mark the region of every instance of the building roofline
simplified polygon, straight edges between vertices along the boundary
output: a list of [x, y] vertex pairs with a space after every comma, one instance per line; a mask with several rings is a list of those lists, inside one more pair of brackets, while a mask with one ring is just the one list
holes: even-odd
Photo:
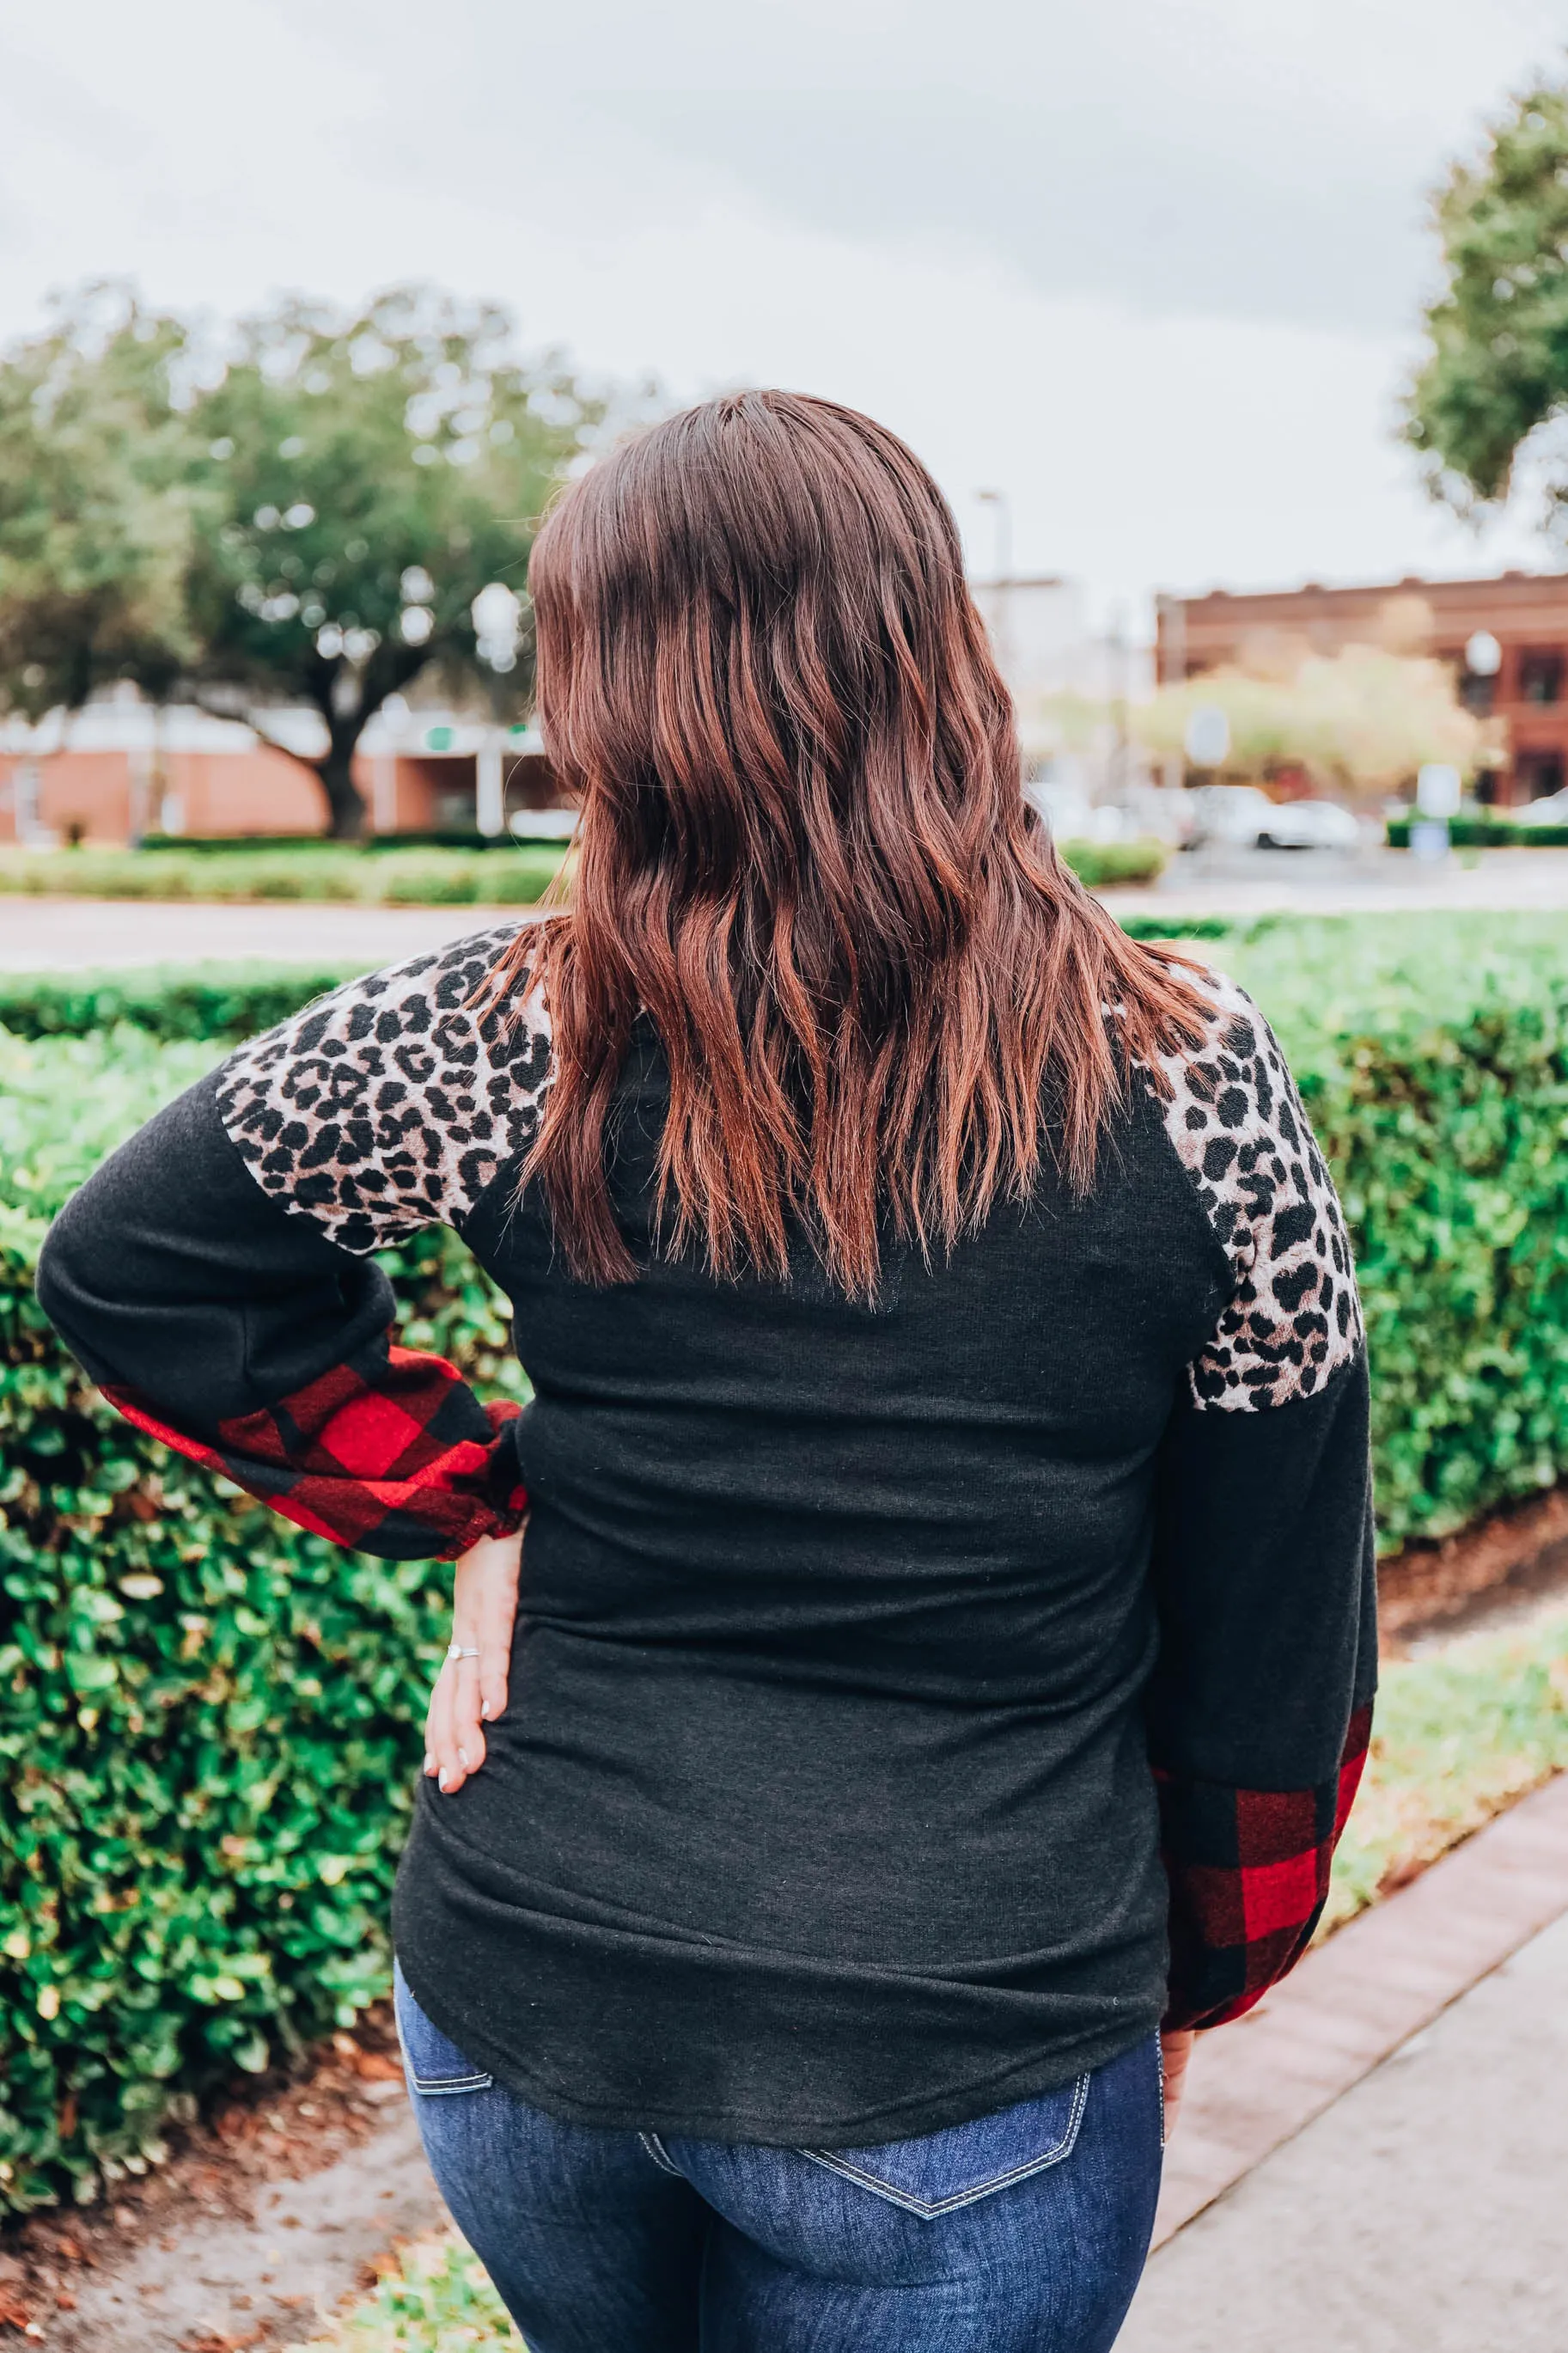
[[1066, 575], [988, 575], [981, 576], [971, 576], [968, 584], [971, 589], [1025, 588], [1060, 588], [1071, 585]]
[[1559, 584], [1568, 592], [1568, 569], [1527, 570], [1511, 566], [1500, 572], [1483, 575], [1435, 577], [1411, 575], [1396, 580], [1330, 584], [1308, 579], [1292, 585], [1241, 589], [1215, 587], [1189, 594], [1169, 591], [1156, 592], [1156, 610], [1173, 606], [1192, 607], [1210, 603], [1248, 603], [1297, 598], [1308, 596], [1349, 599], [1447, 591], [1464, 593], [1516, 584], [1522, 589]]

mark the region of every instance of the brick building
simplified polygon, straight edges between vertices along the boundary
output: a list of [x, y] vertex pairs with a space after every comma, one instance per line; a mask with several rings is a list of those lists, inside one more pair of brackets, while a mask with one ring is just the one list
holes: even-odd
[[[156, 712], [132, 693], [121, 691], [66, 718], [57, 713], [35, 728], [15, 720], [0, 723], [0, 842], [38, 843], [71, 838], [121, 844], [151, 834], [245, 837], [317, 833], [325, 822], [323, 799], [312, 776], [298, 759], [262, 742], [249, 727], [184, 707]], [[403, 707], [379, 712], [367, 727], [355, 759], [355, 775], [375, 833], [473, 830], [500, 835], [519, 810], [549, 807], [559, 798], [536, 733], [489, 725], [458, 714]], [[268, 731], [308, 755], [315, 750], [321, 723], [309, 712], [269, 713]]]
[[[1198, 597], [1158, 599], [1156, 660], [1161, 683], [1258, 659], [1276, 661], [1291, 649], [1329, 654], [1348, 644], [1380, 644], [1436, 656], [1453, 667], [1461, 698], [1470, 709], [1501, 721], [1508, 743], [1508, 764], [1478, 782], [1478, 797], [1508, 807], [1558, 791], [1568, 782], [1568, 575], [1509, 572], [1489, 578], [1438, 581], [1410, 579], [1383, 586], [1240, 594], [1217, 591]], [[1472, 667], [1468, 649], [1487, 655], [1486, 638], [1496, 641], [1497, 668]]]

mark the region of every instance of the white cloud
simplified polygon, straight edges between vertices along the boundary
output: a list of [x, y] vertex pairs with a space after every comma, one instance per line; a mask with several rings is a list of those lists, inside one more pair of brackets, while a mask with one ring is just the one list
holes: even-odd
[[1012, 493], [1019, 561], [1088, 576], [1101, 599], [1163, 585], [1348, 577], [1531, 558], [1539, 553], [1521, 523], [1478, 545], [1429, 507], [1390, 430], [1431, 257], [1418, 232], [1424, 192], [1501, 92], [1552, 51], [1552, 0], [1111, 0], [1097, 10], [1022, 0], [752, 0], [582, 1], [574, 11], [472, 0], [435, 12], [412, 1], [147, 0], [139, 11], [83, 0], [68, 12], [12, 18], [0, 41], [0, 333], [35, 324], [47, 288], [105, 273], [133, 276], [154, 301], [229, 312], [288, 286], [353, 299], [391, 280], [424, 276], [510, 302], [530, 342], [563, 343], [593, 370], [660, 374], [681, 397], [737, 379], [784, 381], [871, 407], [915, 442], [973, 528], [973, 489], [994, 481]]

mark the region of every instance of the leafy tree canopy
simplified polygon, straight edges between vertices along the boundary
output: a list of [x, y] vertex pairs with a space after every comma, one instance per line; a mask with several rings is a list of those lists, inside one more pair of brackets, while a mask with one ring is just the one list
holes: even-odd
[[531, 646], [522, 593], [529, 549], [545, 501], [602, 420], [605, 409], [557, 364], [521, 361], [505, 311], [412, 287], [380, 295], [352, 318], [297, 297], [242, 322], [218, 351], [178, 321], [147, 315], [130, 299], [105, 326], [103, 289], [68, 305], [48, 335], [12, 350], [0, 375], [0, 693], [27, 711], [79, 702], [110, 678], [130, 678], [158, 699], [177, 693], [268, 730], [268, 710], [307, 702], [321, 715], [326, 747], [308, 763], [320, 778], [335, 835], [359, 833], [365, 817], [350, 766], [363, 725], [388, 697], [433, 667], [511, 710], [523, 708], [531, 684]]
[[1384, 795], [1402, 787], [1426, 761], [1451, 762], [1468, 776], [1499, 755], [1484, 724], [1457, 702], [1451, 671], [1436, 659], [1405, 657], [1378, 646], [1349, 646], [1332, 656], [1308, 655], [1282, 674], [1261, 674], [1235, 666], [1165, 686], [1133, 714], [1134, 732], [1150, 749], [1165, 755], [1181, 752], [1190, 714], [1200, 706], [1215, 705], [1226, 712], [1230, 750], [1217, 775], [1223, 781], [1249, 782], [1301, 770], [1320, 786], [1356, 797]]
[[185, 423], [170, 404], [171, 371], [186, 348], [179, 322], [150, 313], [105, 288], [89, 288], [61, 311], [47, 333], [14, 348], [0, 364], [0, 704], [36, 717], [58, 705], [79, 706], [99, 687], [120, 676], [138, 676], [161, 693], [196, 649], [185, 618], [185, 585], [194, 545], [195, 497]]
[[[1520, 450], [1537, 429], [1568, 415], [1568, 88], [1542, 80], [1520, 96], [1489, 129], [1485, 153], [1476, 161], [1458, 163], [1434, 203], [1447, 284], [1425, 314], [1429, 347], [1407, 403], [1405, 435], [1427, 457], [1433, 490], [1462, 512], [1507, 495]], [[1568, 438], [1559, 448], [1538, 448], [1549, 496], [1559, 517], [1568, 509]]]

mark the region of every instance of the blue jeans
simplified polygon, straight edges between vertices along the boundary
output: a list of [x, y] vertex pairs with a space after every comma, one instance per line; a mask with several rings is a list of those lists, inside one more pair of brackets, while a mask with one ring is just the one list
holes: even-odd
[[853, 2149], [795, 2149], [578, 2126], [543, 2115], [472, 2064], [419, 2009], [399, 1971], [395, 2010], [424, 2148], [444, 2198], [534, 2353], [1103, 2353], [1114, 2341], [1140, 2276], [1152, 2225], [1161, 2170], [1162, 2103], [1157, 2037], [1062, 2089], [922, 2138]]

